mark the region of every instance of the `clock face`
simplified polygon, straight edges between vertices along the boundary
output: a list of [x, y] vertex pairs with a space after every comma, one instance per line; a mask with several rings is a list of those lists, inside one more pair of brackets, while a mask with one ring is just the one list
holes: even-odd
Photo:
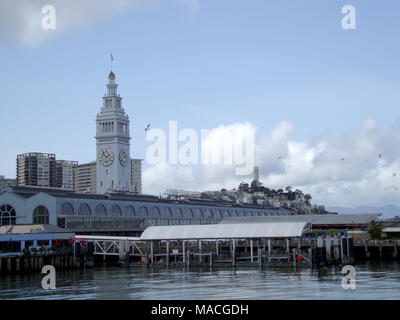
[[128, 155], [125, 151], [121, 150], [123, 151], [120, 151], [119, 155], [119, 159], [122, 166], [126, 166], [128, 163], [129, 159]]
[[99, 159], [100, 163], [105, 166], [108, 166], [112, 164], [114, 159], [114, 155], [112, 151], [109, 149], [104, 149], [100, 151]]

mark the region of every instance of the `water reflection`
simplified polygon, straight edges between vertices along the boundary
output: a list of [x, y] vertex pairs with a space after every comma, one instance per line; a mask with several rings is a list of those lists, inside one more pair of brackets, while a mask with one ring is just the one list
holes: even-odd
[[144, 267], [130, 268], [104, 267], [82, 270], [68, 270], [58, 271], [56, 282], [58, 287], [54, 290], [43, 290], [41, 286], [42, 274], [38, 273], [25, 275], [1, 276], [0, 281], [0, 299], [158, 299], [400, 299], [400, 267], [398, 263], [382, 264], [367, 263], [356, 266], [356, 290], [344, 290], [340, 284], [344, 276], [341, 272], [341, 268], [336, 266], [312, 269], [308, 268], [270, 268], [260, 267], [248, 268], [216, 267], [190, 268], [180, 267], [176, 268]]

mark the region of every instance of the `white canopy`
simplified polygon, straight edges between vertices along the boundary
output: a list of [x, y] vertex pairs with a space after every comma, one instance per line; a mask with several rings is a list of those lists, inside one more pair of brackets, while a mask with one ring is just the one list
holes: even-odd
[[306, 232], [311, 230], [311, 224], [306, 222], [288, 222], [284, 223], [254, 223], [232, 224], [219, 224], [197, 225], [156, 226], [153, 226], [146, 228], [140, 237], [140, 240], [186, 240], [217, 239], [243, 239], [247, 238], [251, 239], [258, 238], [285, 238], [300, 237]]

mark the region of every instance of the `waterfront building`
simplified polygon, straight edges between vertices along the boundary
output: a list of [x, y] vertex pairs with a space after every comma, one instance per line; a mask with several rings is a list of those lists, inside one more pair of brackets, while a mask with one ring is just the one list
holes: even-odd
[[5, 177], [6, 176], [0, 175], [0, 190], [5, 187], [8, 186], [16, 186], [17, 182], [16, 183], [16, 179], [5, 178]]
[[102, 194], [114, 190], [123, 190], [127, 191], [131, 190], [131, 170], [130, 145], [129, 118], [122, 107], [122, 99], [117, 93], [117, 86], [114, 73], [111, 71], [108, 76], [107, 93], [103, 98], [103, 104], [101, 109], [96, 118], [96, 177], [97, 181], [96, 186], [96, 192]]
[[56, 159], [55, 154], [43, 153], [36, 152], [34, 153], [29, 153], [21, 154], [17, 156], [17, 186], [30, 186], [53, 187], [57, 187], [56, 174]]
[[96, 193], [96, 161], [93, 162], [77, 165], [73, 167], [73, 188], [76, 192], [87, 193]]
[[226, 202], [189, 198], [191, 199], [164, 199], [156, 196], [117, 192], [102, 194], [79, 193], [72, 190], [57, 188], [20, 187], [6, 187], [0, 191], [0, 208], [6, 206], [7, 220], [0, 220], [4, 224], [14, 224], [49, 223], [61, 227], [65, 227], [68, 231], [85, 234], [130, 235], [135, 236], [141, 233], [147, 226], [172, 225], [208, 224], [215, 224], [227, 217], [261, 216], [278, 215], [292, 215], [291, 211], [284, 209], [275, 209], [267, 208], [257, 205], [244, 205]]

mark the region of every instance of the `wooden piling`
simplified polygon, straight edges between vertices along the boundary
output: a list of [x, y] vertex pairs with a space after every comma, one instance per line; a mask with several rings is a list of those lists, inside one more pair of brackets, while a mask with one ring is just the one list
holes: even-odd
[[185, 240], [183, 240], [182, 243], [182, 250], [183, 262], [185, 265], [186, 261], [186, 257], [185, 244]]
[[251, 238], [250, 243], [250, 247], [251, 259], [251, 263], [253, 263], [253, 241]]
[[168, 268], [169, 264], [169, 242], [167, 239], [166, 244], [166, 265]]
[[16, 272], [20, 272], [21, 271], [20, 268], [20, 257], [16, 257], [15, 260], [15, 270]]

